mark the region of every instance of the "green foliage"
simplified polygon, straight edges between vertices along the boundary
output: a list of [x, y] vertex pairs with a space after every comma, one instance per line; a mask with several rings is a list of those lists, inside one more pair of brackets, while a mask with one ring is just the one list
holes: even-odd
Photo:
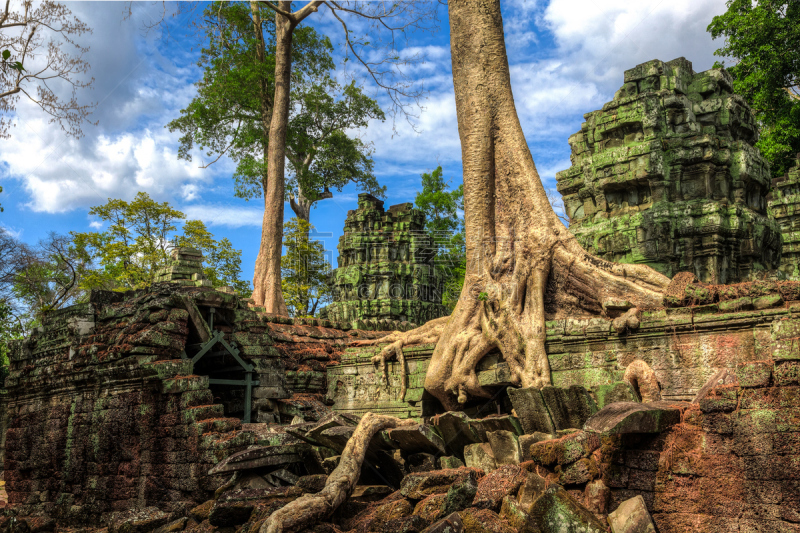
[[[198, 65], [203, 69], [203, 77], [197, 84], [197, 95], [178, 118], [166, 125], [171, 131], [181, 131], [179, 158], [191, 160], [191, 151], [195, 145], [203, 149], [208, 157], [217, 158], [227, 154], [237, 165], [234, 174], [236, 196], [248, 199], [260, 196], [266, 179], [266, 156], [274, 90], [274, 14], [261, 4], [256, 4], [261, 13], [262, 27], [260, 33], [255, 33], [250, 4], [241, 2], [213, 2], [203, 12], [207, 46], [202, 49]], [[333, 67], [331, 42], [310, 27], [299, 27], [292, 34], [292, 84], [299, 83], [308, 78], [320, 75]], [[263, 51], [264, 62], [259, 60], [259, 50]]]
[[21, 339], [25, 336], [21, 323], [14, 314], [11, 307], [8, 302], [0, 299], [0, 388], [4, 387], [4, 381], [8, 374], [9, 364], [10, 342]]
[[331, 300], [331, 294], [327, 282], [330, 272], [330, 265], [325, 259], [325, 251], [322, 242], [309, 239], [309, 233], [314, 229], [311, 224], [304, 220], [293, 217], [284, 224], [284, 245], [286, 252], [281, 259], [282, 292], [291, 316], [313, 316], [319, 306]]
[[[202, 49], [199, 64], [203, 69], [203, 77], [197, 84], [198, 94], [178, 118], [166, 125], [171, 131], [181, 131], [179, 158], [191, 160], [192, 149], [198, 145], [213, 162], [226, 154], [237, 164], [234, 172], [235, 196], [248, 199], [261, 197], [266, 183], [268, 138], [274, 91], [274, 14], [266, 7], [258, 4], [263, 22], [260, 35], [254, 32], [250, 3], [215, 2], [206, 8], [203, 19], [208, 45]], [[371, 146], [345, 132], [366, 126], [370, 118], [385, 119], [377, 103], [353, 84], [342, 87], [329, 76], [335, 65], [330, 55], [333, 48], [328, 38], [320, 35], [312, 27], [302, 26], [294, 30], [292, 37], [292, 100], [287, 135], [287, 157], [292, 175], [287, 184], [287, 194], [300, 194], [312, 203], [331, 187], [339, 190], [349, 182], [359, 183], [363, 189], [374, 194], [382, 195], [384, 191], [378, 184], [372, 171]], [[261, 49], [264, 60], [259, 60]]]
[[442, 167], [438, 166], [433, 172], [421, 174], [422, 191], [416, 195], [415, 206], [426, 214], [426, 230], [433, 236], [437, 249], [436, 267], [440, 275], [444, 280], [444, 293], [442, 303], [450, 310], [454, 309], [463, 286], [466, 268], [465, 233], [463, 218], [459, 217], [459, 211], [463, 213], [463, 184], [453, 190], [449, 190], [449, 181], [445, 181]]
[[[770, 164], [774, 176], [782, 176], [793, 163], [794, 155], [800, 151], [800, 3], [792, 0], [760, 0], [756, 3], [749, 0], [729, 0], [727, 12], [714, 18], [708, 28], [713, 38], [724, 37], [724, 46], [716, 51], [715, 55], [734, 58], [739, 62], [727, 68], [734, 77], [734, 90], [747, 100], [761, 126], [761, 135], [757, 145]], [[715, 67], [726, 66], [718, 62]]]
[[205, 273], [215, 286], [231, 285], [244, 296], [250, 293], [249, 284], [239, 278], [241, 271], [241, 250], [234, 250], [228, 238], [217, 242], [201, 220], [184, 221], [182, 235], [177, 233], [177, 224], [185, 220], [185, 215], [165, 202], [159, 203], [153, 200], [145, 192], [139, 192], [133, 201], [111, 199], [104, 205], [91, 208], [89, 213], [110, 224], [105, 232], [73, 233], [75, 245], [86, 260], [96, 263], [98, 268], [84, 272], [82, 283], [83, 289], [102, 288], [109, 290], [126, 290], [144, 287], [152, 283], [159, 269], [165, 266], [169, 258], [169, 250], [176, 245], [187, 245], [197, 248], [203, 252], [206, 264]]
[[36, 247], [21, 246], [15, 258], [16, 268], [12, 284], [13, 297], [27, 310], [23, 313], [27, 320], [40, 320], [44, 313], [80, 302], [85, 298], [85, 292], [81, 286], [81, 281], [90, 268], [86, 257], [74, 244], [70, 236], [51, 233], [48, 238], [40, 241]]
[[[343, 88], [327, 75], [308, 83], [301, 85], [293, 91], [294, 106], [287, 133], [287, 155], [293, 175], [287, 185], [288, 193], [299, 193], [312, 202], [321, 199], [322, 193], [330, 188], [340, 190], [350, 182], [357, 183], [364, 191], [380, 197], [384, 196], [386, 188], [379, 185], [373, 173], [372, 147], [356, 137], [350, 137], [346, 131], [367, 127], [371, 119], [385, 120], [385, 116], [375, 100], [365, 95], [353, 82]], [[334, 94], [341, 94], [340, 98], [334, 98]]]
[[152, 283], [158, 270], [166, 265], [172, 235], [177, 229], [176, 224], [184, 218], [184, 214], [171, 207], [167, 202], [159, 203], [151, 199], [147, 193], [139, 192], [131, 203], [117, 199], [110, 199], [105, 205], [92, 207], [88, 213], [111, 225], [103, 232], [73, 233], [76, 245], [84, 253], [86, 258], [97, 262], [100, 268], [86, 274], [83, 283], [85, 288], [101, 288], [115, 290], [129, 290], [143, 287]]
[[201, 220], [188, 220], [183, 227], [183, 235], [176, 236], [175, 243], [179, 246], [186, 246], [196, 248], [202, 251], [204, 258], [204, 274], [212, 283], [214, 287], [227, 286], [232, 286], [241, 297], [249, 297], [252, 291], [249, 282], [241, 280], [241, 251], [234, 249], [231, 243], [226, 237], [217, 242]]

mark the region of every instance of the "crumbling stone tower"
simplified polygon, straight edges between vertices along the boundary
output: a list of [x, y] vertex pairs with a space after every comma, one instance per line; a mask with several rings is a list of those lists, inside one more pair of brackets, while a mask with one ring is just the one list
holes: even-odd
[[779, 269], [788, 277], [794, 279], [800, 279], [800, 152], [796, 156], [796, 164], [782, 177], [773, 179], [773, 187], [768, 198], [770, 214], [779, 222], [782, 237], [782, 251]]
[[446, 308], [441, 304], [443, 285], [434, 268], [435, 250], [433, 238], [424, 231], [425, 215], [408, 203], [391, 206], [386, 212], [383, 206], [384, 202], [364, 192], [358, 198], [358, 209], [349, 211], [345, 224], [344, 235], [340, 238], [338, 263], [339, 267], [331, 275], [334, 301], [321, 313], [330, 320], [348, 322], [361, 329], [404, 329], [447, 314]]
[[588, 252], [615, 262], [644, 263], [669, 276], [681, 271], [692, 271], [705, 282], [730, 283], [744, 280], [757, 271], [776, 268], [780, 259], [780, 230], [776, 221], [767, 217], [766, 195], [771, 182], [768, 165], [755, 147], [757, 131], [753, 115], [743, 99], [732, 92], [732, 77], [722, 68], [695, 73], [689, 60], [680, 58], [667, 62], [651, 60], [625, 72], [623, 86], [603, 108], [586, 114], [580, 131], [570, 137], [572, 167], [555, 175], [572, 231]]

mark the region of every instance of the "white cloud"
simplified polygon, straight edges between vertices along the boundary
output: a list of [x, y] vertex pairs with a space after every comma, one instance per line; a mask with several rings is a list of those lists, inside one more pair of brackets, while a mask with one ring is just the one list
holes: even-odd
[[182, 209], [188, 220], [201, 220], [209, 226], [224, 226], [235, 228], [250, 226], [261, 227], [263, 214], [263, 209], [255, 207], [243, 207], [230, 205], [210, 204], [194, 204]]
[[93, 228], [96, 229], [102, 229], [103, 227], [103, 223], [100, 221], [94, 220], [92, 221], [91, 221], [89, 225]]

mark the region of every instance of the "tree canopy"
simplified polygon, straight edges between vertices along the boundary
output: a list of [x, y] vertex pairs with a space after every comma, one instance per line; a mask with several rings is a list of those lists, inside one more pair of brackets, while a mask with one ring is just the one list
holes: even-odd
[[[171, 247], [178, 245], [198, 248], [204, 253], [205, 273], [215, 286], [230, 285], [245, 296], [249, 293], [249, 285], [240, 279], [241, 271], [241, 251], [233, 249], [229, 239], [215, 240], [202, 221], [196, 220], [185, 221], [185, 215], [165, 202], [156, 202], [143, 192], [139, 192], [131, 202], [111, 198], [105, 205], [92, 207], [88, 213], [109, 224], [105, 231], [97, 232], [73, 233], [76, 248], [82, 253], [86, 261], [97, 267], [86, 269], [81, 284], [84, 289], [101, 288], [111, 290], [127, 290], [140, 288], [153, 283], [158, 270], [167, 264]], [[181, 221], [183, 233], [178, 233], [178, 225]]]
[[313, 316], [321, 305], [331, 300], [331, 293], [327, 283], [330, 272], [330, 263], [326, 260], [323, 243], [317, 240], [312, 240], [309, 235], [314, 229], [310, 222], [294, 217], [284, 224], [284, 245], [287, 252], [281, 257], [282, 283], [282, 291], [291, 316], [299, 317], [304, 316]]
[[793, 163], [794, 155], [800, 151], [800, 3], [790, 0], [729, 0], [727, 13], [714, 17], [708, 29], [714, 39], [724, 37], [724, 45], [714, 53], [718, 56], [735, 59], [735, 64], [729, 66], [720, 61], [715, 66], [725, 66], [734, 77], [734, 89], [746, 99], [752, 108], [761, 126], [760, 138], [756, 146], [770, 163], [774, 176], [782, 176]]
[[415, 196], [415, 206], [426, 214], [426, 230], [432, 237], [437, 250], [436, 267], [439, 274], [444, 280], [443, 304], [452, 311], [457, 302], [463, 285], [466, 266], [465, 239], [465, 231], [463, 217], [459, 214], [463, 212], [463, 183], [453, 190], [449, 189], [450, 182], [444, 179], [442, 166], [438, 166], [434, 171], [421, 174], [422, 191]]

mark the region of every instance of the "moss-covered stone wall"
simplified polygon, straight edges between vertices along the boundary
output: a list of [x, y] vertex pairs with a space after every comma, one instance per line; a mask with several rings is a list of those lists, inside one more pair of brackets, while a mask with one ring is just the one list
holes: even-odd
[[443, 284], [434, 267], [436, 251], [434, 237], [426, 232], [424, 214], [409, 203], [394, 205], [385, 211], [381, 201], [363, 192], [358, 199], [358, 209], [349, 211], [339, 246], [338, 267], [331, 276], [333, 302], [319, 313], [323, 318], [349, 323], [357, 329], [406, 330], [446, 314], [442, 301]]
[[623, 86], [603, 108], [586, 114], [580, 131], [569, 138], [572, 167], [555, 175], [572, 231], [586, 250], [612, 262], [647, 264], [670, 277], [681, 271], [691, 271], [704, 282], [733, 283], [749, 279], [756, 272], [777, 268], [780, 257], [780, 230], [776, 221], [768, 218], [766, 198], [771, 179], [768, 165], [754, 145], [758, 131], [751, 110], [741, 97], [733, 93], [731, 76], [723, 68], [696, 73], [687, 59], [680, 58], [667, 62], [652, 60], [625, 71]]
[[785, 176], [773, 179], [771, 192], [768, 198], [768, 202], [770, 215], [776, 219], [780, 226], [782, 241], [782, 251], [779, 269], [787, 279], [800, 280], [800, 154], [797, 154], [796, 165], [790, 169]]
[[[800, 350], [800, 302], [786, 302], [779, 296], [775, 298], [765, 297], [754, 310], [753, 299], [643, 312], [639, 329], [620, 336], [605, 318], [548, 321], [546, 346], [553, 385], [562, 388], [579, 385], [598, 393], [602, 387], [621, 381], [626, 367], [635, 360], [643, 360], [654, 370], [662, 389], [662, 397], [672, 400], [691, 400], [710, 378], [722, 369], [734, 370], [737, 364], [748, 361], [795, 356]], [[349, 348], [342, 356], [340, 364], [328, 367], [328, 398], [334, 402], [334, 409], [352, 413], [385, 412], [404, 417], [418, 417], [436, 411], [425, 411], [424, 377], [433, 349], [432, 345], [408, 347], [404, 350], [408, 388], [404, 399], [399, 398], [403, 379], [399, 362], [388, 363], [388, 382], [381, 369], [372, 364], [371, 358], [381, 347]], [[496, 356], [486, 358], [477, 368], [479, 380], [486, 386], [502, 387], [510, 384], [506, 363]]]

